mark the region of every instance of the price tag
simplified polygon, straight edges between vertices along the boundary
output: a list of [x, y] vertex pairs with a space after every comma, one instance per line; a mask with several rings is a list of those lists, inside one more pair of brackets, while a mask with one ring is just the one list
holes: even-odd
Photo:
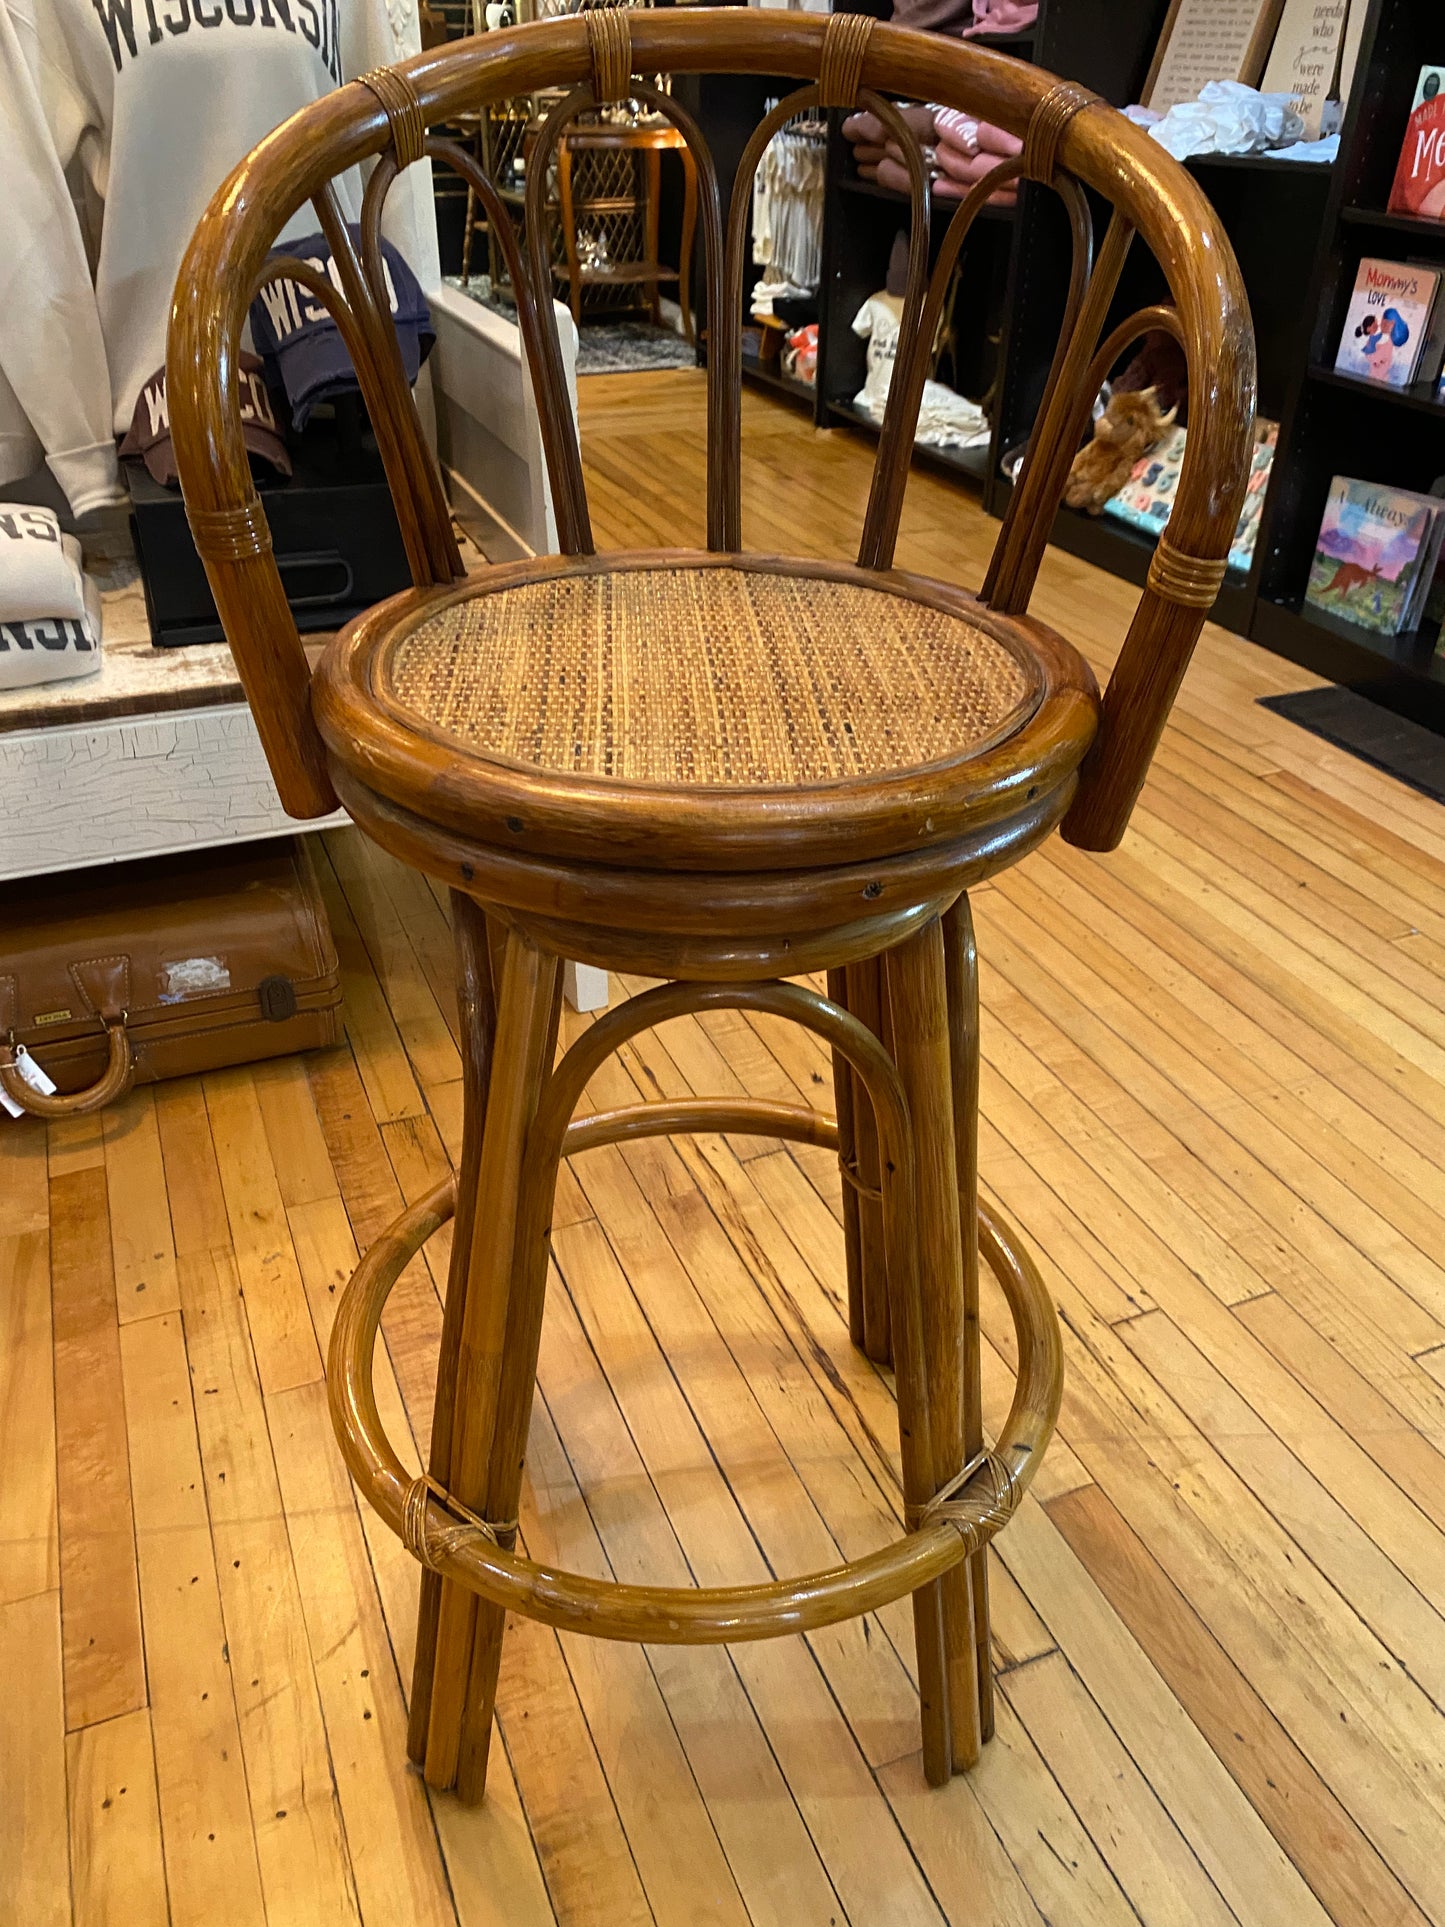
[[[14, 1068], [22, 1081], [41, 1095], [48, 1096], [54, 1094], [57, 1088], [55, 1084], [23, 1046], [16, 1046], [14, 1054]], [[23, 1107], [12, 1098], [4, 1089], [0, 1087], [0, 1106], [12, 1116], [19, 1117], [26, 1114]]]

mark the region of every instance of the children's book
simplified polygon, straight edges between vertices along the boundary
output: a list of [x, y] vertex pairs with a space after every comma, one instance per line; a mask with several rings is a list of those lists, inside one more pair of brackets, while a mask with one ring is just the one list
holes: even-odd
[[1440, 307], [1441, 271], [1426, 265], [1367, 258], [1361, 261], [1334, 364], [1337, 372], [1399, 388], [1409, 386], [1419, 374], [1428, 373], [1426, 350], [1429, 341], [1431, 356], [1439, 353], [1439, 343], [1432, 336], [1432, 318]]
[[1445, 528], [1445, 505], [1438, 498], [1345, 477], [1333, 478], [1305, 596], [1307, 604], [1374, 633], [1393, 636], [1416, 627], [1431, 583]]
[[[1105, 513], [1150, 535], [1159, 535], [1172, 513], [1187, 442], [1187, 430], [1176, 426], [1136, 463], [1127, 481], [1105, 505]], [[1228, 558], [1228, 568], [1246, 574], [1251, 565], [1263, 502], [1268, 486], [1278, 433], [1278, 424], [1261, 420], [1257, 425], [1257, 436], [1246, 498]]]
[[1445, 66], [1424, 66], [1421, 71], [1388, 204], [1391, 212], [1445, 221]]

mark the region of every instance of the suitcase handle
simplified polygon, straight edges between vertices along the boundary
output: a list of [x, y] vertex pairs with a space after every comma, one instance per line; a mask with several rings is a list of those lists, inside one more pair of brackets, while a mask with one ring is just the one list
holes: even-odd
[[93, 1085], [80, 1092], [43, 1095], [28, 1084], [13, 1066], [13, 1038], [0, 1047], [0, 1087], [25, 1112], [41, 1118], [60, 1118], [93, 1113], [118, 1099], [130, 1089], [134, 1073], [134, 1060], [126, 1023], [127, 1013], [123, 1012], [118, 1021], [108, 1024], [109, 1057], [106, 1069]]

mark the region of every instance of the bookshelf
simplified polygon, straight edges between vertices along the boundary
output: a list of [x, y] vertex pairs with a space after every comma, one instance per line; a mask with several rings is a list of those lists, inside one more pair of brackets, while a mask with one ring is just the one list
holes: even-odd
[[1253, 584], [1255, 600], [1248, 633], [1264, 646], [1445, 734], [1445, 665], [1434, 629], [1394, 638], [1373, 636], [1303, 605], [1310, 564], [1331, 479], [1338, 473], [1425, 491], [1445, 472], [1445, 410], [1424, 385], [1397, 391], [1334, 373], [1335, 352], [1360, 261], [1371, 254], [1445, 266], [1445, 225], [1385, 211], [1420, 66], [1445, 59], [1445, 14], [1416, 0], [1369, 0], [1358, 67], [1319, 229], [1314, 270], [1305, 283], [1309, 332], [1284, 411], [1274, 477], [1264, 512]]

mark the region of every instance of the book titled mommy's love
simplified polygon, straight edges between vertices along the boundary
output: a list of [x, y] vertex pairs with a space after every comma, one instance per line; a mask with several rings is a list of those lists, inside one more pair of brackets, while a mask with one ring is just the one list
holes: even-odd
[[[1437, 310], [1442, 274], [1427, 266], [1369, 258], [1361, 262], [1336, 356], [1336, 371], [1364, 380], [1374, 380], [1393, 387], [1405, 387], [1417, 378], [1435, 374], [1439, 368], [1437, 334], [1431, 327], [1432, 314]], [[1427, 341], [1433, 366], [1424, 365]]]
[[1445, 66], [1426, 66], [1421, 70], [1388, 206], [1391, 212], [1445, 221]]

